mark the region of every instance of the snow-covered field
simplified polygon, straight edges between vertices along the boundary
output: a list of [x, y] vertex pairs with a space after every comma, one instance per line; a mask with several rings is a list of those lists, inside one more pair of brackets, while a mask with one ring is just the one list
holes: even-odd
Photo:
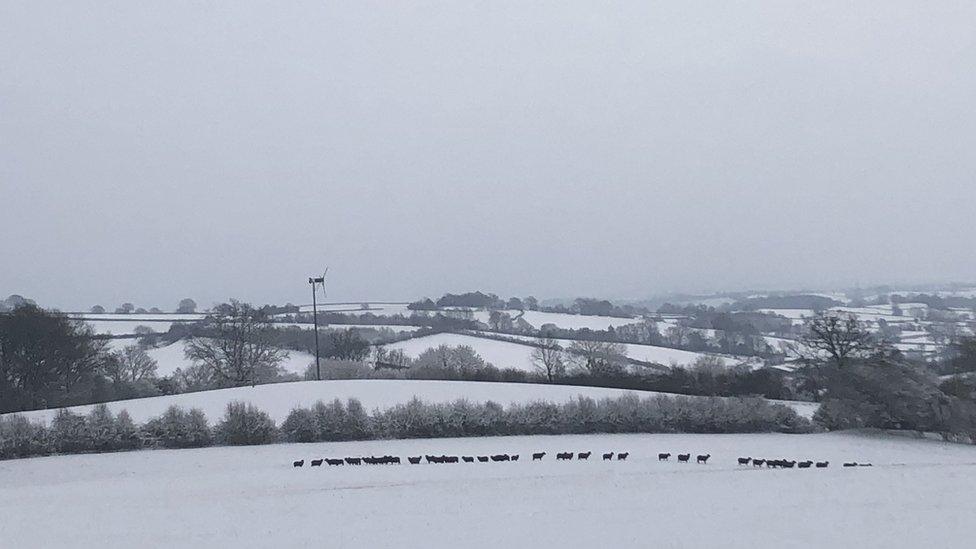
[[[52, 457], [0, 462], [0, 511], [3, 547], [137, 547], [540, 548], [698, 548], [835, 547], [852, 548], [965, 547], [971, 544], [972, 511], [976, 503], [976, 448], [903, 438], [853, 434], [789, 435], [681, 435], [582, 435], [298, 444]], [[521, 454], [521, 461], [509, 463], [292, 468], [295, 459], [389, 454], [403, 456], [426, 454], [481, 455], [503, 452]], [[768, 470], [736, 465], [737, 456], [830, 460], [829, 469]], [[658, 452], [711, 453], [708, 465], [657, 461]], [[594, 451], [591, 461], [555, 462], [557, 451]], [[630, 451], [628, 461], [601, 462], [599, 452]], [[845, 460], [872, 461], [873, 467], [841, 468]], [[536, 450], [549, 453], [542, 462], [527, 459]]]
[[493, 340], [467, 335], [448, 333], [440, 333], [384, 345], [388, 350], [401, 350], [408, 356], [415, 358], [425, 351], [442, 345], [453, 346], [467, 345], [471, 347], [484, 359], [499, 368], [512, 368], [525, 371], [536, 371], [531, 361], [532, 346], [509, 342]]
[[[629, 392], [648, 397], [660, 393], [591, 387], [539, 384], [411, 380], [344, 380], [340, 381], [309, 381], [273, 384], [225, 389], [112, 402], [107, 405], [114, 413], [126, 409], [137, 423], [159, 416], [171, 405], [201, 409], [212, 422], [222, 417], [227, 403], [234, 400], [250, 402], [266, 412], [280, 424], [295, 406], [312, 406], [317, 400], [358, 398], [367, 410], [384, 409], [408, 401], [415, 396], [430, 403], [446, 403], [462, 398], [475, 402], [493, 401], [504, 405], [542, 400], [561, 403], [580, 395], [593, 398], [618, 397]], [[784, 402], [805, 417], [811, 417], [816, 408], [816, 403]], [[54, 416], [55, 410], [37, 410], [21, 414], [29, 419], [47, 422]], [[79, 413], [87, 413], [92, 406], [78, 406], [70, 409]]]
[[[356, 324], [320, 324], [318, 329], [323, 330], [367, 329], [373, 329], [375, 330], [388, 329], [395, 333], [412, 332], [419, 330], [421, 327], [417, 326], [399, 325], [378, 325]], [[314, 328], [314, 324], [310, 323], [284, 323], [278, 322], [273, 325], [278, 328], [295, 327], [310, 330]]]
[[93, 330], [96, 334], [121, 335], [128, 335], [135, 334], [137, 326], [147, 327], [158, 333], [167, 333], [174, 322], [168, 321], [160, 321], [140, 320], [132, 321], [128, 320], [122, 321], [110, 321], [102, 320], [100, 321], [86, 321], [87, 324], [91, 325]]
[[[563, 329], [576, 329], [605, 330], [610, 327], [617, 327], [638, 322], [641, 319], [631, 318], [623, 318], [593, 315], [583, 315], [567, 313], [557, 313], [537, 311], [524, 311], [522, 318], [536, 329], [540, 329], [547, 324], [551, 324]], [[472, 313], [475, 320], [488, 324], [490, 317], [490, 311], [484, 310], [477, 310]], [[518, 310], [503, 310], [502, 312], [514, 318], [518, 317], [523, 312]]]
[[[320, 304], [316, 307], [320, 313], [325, 312], [337, 312], [353, 314], [363, 314], [370, 313], [379, 316], [391, 316], [397, 314], [408, 316], [413, 312], [407, 308], [408, 303], [403, 302], [366, 302], [367, 309], [362, 308], [363, 303], [342, 303]], [[313, 306], [310, 304], [299, 306], [299, 311], [305, 313], [313, 311]]]
[[204, 319], [206, 315], [202, 313], [148, 313], [144, 314], [140, 313], [125, 314], [113, 313], [71, 313], [69, 317], [93, 321], [101, 320], [116, 321], [164, 321], [168, 322], [179, 321], [195, 321]]
[[[569, 314], [565, 313], [555, 313], [536, 311], [526, 311], [523, 318], [538, 330], [545, 324], [553, 324], [560, 328], [569, 329], [579, 329], [588, 328], [592, 330], [605, 330], [609, 327], [617, 327], [629, 324], [633, 324], [640, 321], [639, 319]], [[519, 311], [508, 311], [514, 317]]]
[[[672, 365], [687, 366], [693, 364], [699, 359], [706, 356], [716, 357], [728, 367], [745, 361], [750, 357], [735, 357], [724, 355], [696, 352], [659, 346], [636, 344], [622, 344], [626, 348], [628, 357], [637, 360], [659, 364], [667, 366]], [[528, 342], [536, 342], [541, 339], [533, 336], [511, 335], [506, 334], [502, 337], [512, 338]], [[568, 348], [574, 340], [562, 339], [556, 339], [563, 348]], [[464, 343], [474, 347], [476, 343]], [[489, 336], [494, 335], [489, 332], [484, 332]]]
[[[389, 344], [384, 347], [392, 350], [397, 349], [414, 358], [429, 349], [444, 345], [452, 346], [465, 345], [472, 347], [482, 358], [500, 368], [512, 368], [531, 372], [536, 370], [531, 361], [532, 346], [468, 335], [447, 333], [441, 333]], [[737, 358], [721, 355], [713, 355], [657, 346], [630, 344], [624, 344], [629, 358], [668, 366], [673, 364], [683, 366], [690, 365], [703, 356], [716, 356], [725, 364], [730, 366], [744, 361]], [[537, 339], [529, 336], [504, 336], [527, 341], [533, 341]], [[561, 345], [568, 347], [573, 340], [559, 340]]]
[[[147, 354], [157, 362], [157, 376], [168, 376], [175, 372], [177, 368], [187, 368], [194, 363], [185, 357], [186, 340], [180, 340], [171, 344], [147, 349]], [[308, 366], [314, 362], [314, 355], [300, 351], [288, 350], [288, 357], [278, 364], [285, 372], [299, 374], [303, 374]], [[111, 349], [115, 350], [137, 344], [137, 339], [113, 339], [108, 341]]]

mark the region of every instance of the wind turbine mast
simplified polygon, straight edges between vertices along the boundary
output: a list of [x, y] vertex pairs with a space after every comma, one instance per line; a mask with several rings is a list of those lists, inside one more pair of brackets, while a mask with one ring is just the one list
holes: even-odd
[[315, 343], [315, 354], [316, 376], [316, 380], [321, 380], [320, 361], [319, 332], [318, 334], [317, 311], [316, 285], [321, 284], [323, 291], [323, 296], [326, 296], [325, 283], [325, 279], [328, 269], [327, 267], [320, 277], [310, 277], [307, 282], [311, 285], [313, 298], [313, 320]]

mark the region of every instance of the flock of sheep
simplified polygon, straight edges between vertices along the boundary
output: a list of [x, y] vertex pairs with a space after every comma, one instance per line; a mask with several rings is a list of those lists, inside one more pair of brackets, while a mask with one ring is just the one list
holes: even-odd
[[[456, 463], [462, 461], [466, 463], [481, 462], [516, 462], [520, 459], [520, 454], [496, 454], [481, 456], [470, 456], [426, 455], [407, 457], [408, 462], [415, 465], [421, 463], [423, 459], [429, 464]], [[372, 456], [368, 457], [322, 458], [309, 460], [310, 467], [317, 467], [325, 464], [331, 466], [354, 465], [401, 464], [401, 458], [387, 455], [379, 457]], [[571, 460], [575, 458], [579, 460], [588, 460], [592, 453], [591, 451], [577, 453], [565, 452], [556, 454], [556, 460]], [[629, 456], [629, 452], [610, 452], [602, 454], [602, 460], [607, 461], [617, 460], [624, 461]], [[548, 454], [545, 452], [532, 453], [532, 461], [540, 461]], [[293, 461], [293, 467], [299, 468], [305, 465], [306, 459]]]
[[[520, 454], [492, 454], [494, 455], [473, 456], [423, 455], [407, 457], [407, 461], [415, 466], [425, 460], [429, 464], [486, 462], [518, 462]], [[751, 465], [755, 467], [780, 468], [828, 468], [829, 461], [796, 460], [741, 457], [737, 461], [740, 466]], [[401, 464], [400, 457], [387, 455], [379, 457], [372, 456], [367, 457], [325, 458], [309, 460], [311, 467], [318, 467], [324, 464], [331, 466], [354, 465], [378, 465]], [[556, 454], [556, 461], [574, 460], [588, 460], [592, 454], [591, 450], [586, 452], [561, 452]], [[625, 461], [630, 452], [609, 452], [601, 454], [604, 461]], [[701, 454], [696, 456], [696, 464], [707, 464], [711, 454]], [[870, 467], [871, 463], [844, 462], [843, 467]], [[691, 460], [691, 453], [677, 454], [677, 462], [686, 463]], [[532, 453], [532, 461], [541, 461], [548, 454], [545, 452]], [[672, 457], [672, 453], [658, 453], [658, 461], [667, 461]], [[306, 459], [293, 461], [293, 466], [297, 468], [304, 467]]]
[[[768, 468], [792, 468], [796, 467], [801, 469], [813, 467], [818, 468], [827, 468], [829, 465], [829, 461], [817, 461], [809, 460], [801, 461], [781, 459], [760, 459], [748, 457], [742, 457], [738, 458], [738, 465], [749, 465], [750, 463], [755, 467], [761, 467], [764, 465]], [[871, 467], [872, 463], [844, 462], [843, 467]]]

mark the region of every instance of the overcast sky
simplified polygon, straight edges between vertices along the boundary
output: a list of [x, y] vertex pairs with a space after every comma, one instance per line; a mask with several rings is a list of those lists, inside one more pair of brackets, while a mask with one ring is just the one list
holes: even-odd
[[126, 302], [170, 308], [187, 295], [206, 305], [234, 296], [257, 302], [309, 302], [307, 277], [330, 265], [330, 300], [405, 299], [475, 288], [506, 295], [643, 297], [662, 292], [963, 280], [976, 280], [976, 3], [964, 2], [448, 2], [57, 2], [0, 0], [0, 294], [19, 293], [62, 308]]

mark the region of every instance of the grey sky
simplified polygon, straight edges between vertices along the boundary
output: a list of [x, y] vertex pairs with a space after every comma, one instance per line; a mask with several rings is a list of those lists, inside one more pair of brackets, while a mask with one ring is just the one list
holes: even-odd
[[72, 308], [130, 300], [141, 306], [172, 307], [184, 295], [206, 304], [233, 296], [260, 302], [308, 301], [305, 277], [331, 264], [330, 299], [403, 299], [477, 287], [506, 295], [641, 297], [665, 291], [976, 279], [974, 207], [976, 203], [976, 5], [971, 2], [551, 2], [80, 2], [0, 1], [0, 294], [22, 293], [46, 304]]

